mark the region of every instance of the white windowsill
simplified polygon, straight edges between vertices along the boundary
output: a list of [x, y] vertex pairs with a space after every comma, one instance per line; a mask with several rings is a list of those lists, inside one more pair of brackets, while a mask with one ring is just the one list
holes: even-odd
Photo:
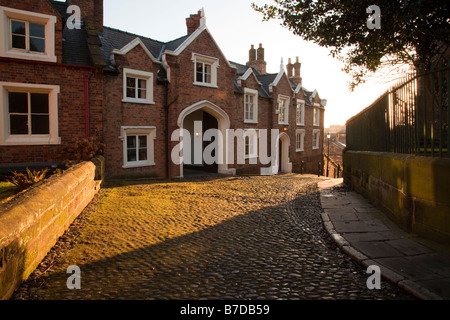
[[11, 145], [9, 146], [18, 145], [60, 145], [61, 143], [61, 138], [59, 137], [55, 138], [43, 137], [28, 137], [30, 136], [24, 137], [14, 137], [10, 136], [0, 143], [0, 145]]
[[129, 103], [146, 104], [155, 104], [155, 102], [154, 101], [139, 99], [126, 98], [121, 101], [125, 103]]
[[213, 84], [198, 82], [194, 82], [193, 85], [207, 87], [214, 88], [218, 88], [218, 86]]
[[122, 166], [122, 168], [135, 168], [142, 167], [155, 166], [155, 163], [149, 162], [137, 162], [135, 163], [129, 163]]

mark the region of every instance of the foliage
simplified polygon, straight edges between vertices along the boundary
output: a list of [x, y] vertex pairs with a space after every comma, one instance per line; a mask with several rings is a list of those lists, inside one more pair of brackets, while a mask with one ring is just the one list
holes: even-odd
[[16, 186], [18, 191], [20, 191], [24, 190], [41, 181], [45, 179], [48, 170], [47, 168], [40, 171], [32, 170], [34, 171], [32, 171], [27, 168], [25, 173], [19, 173], [15, 171], [13, 172], [11, 177], [6, 178], [7, 181], [15, 185]]
[[18, 192], [17, 187], [11, 183], [9, 182], [4, 182], [0, 181], [0, 203], [2, 203]]
[[93, 137], [88, 138], [73, 138], [68, 145], [64, 148], [63, 153], [64, 160], [63, 161], [64, 165], [69, 166], [85, 161], [89, 161], [97, 155], [102, 155], [104, 151], [104, 144], [99, 142]]
[[[276, 4], [259, 6], [252, 4], [253, 9], [263, 14], [264, 20], [281, 19], [283, 25], [297, 35], [308, 41], [312, 41], [323, 47], [330, 48], [332, 56], [339, 59], [345, 63], [344, 71], [352, 76], [352, 82], [349, 86], [352, 90], [359, 84], [364, 82], [367, 75], [376, 71], [381, 67], [402, 64], [423, 68], [427, 67], [442, 53], [449, 50], [449, 6], [449, 2], [445, 0], [379, 0], [375, 2], [371, 0], [273, 0]], [[381, 9], [381, 29], [368, 29], [367, 22], [370, 14], [365, 10], [374, 3]]]

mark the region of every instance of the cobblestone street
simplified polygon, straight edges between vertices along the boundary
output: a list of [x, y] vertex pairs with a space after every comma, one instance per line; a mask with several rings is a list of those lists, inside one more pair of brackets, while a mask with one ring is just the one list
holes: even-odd
[[[366, 284], [366, 271], [337, 249], [323, 227], [320, 215], [321, 209], [316, 182], [323, 179], [310, 175], [288, 174], [268, 177], [225, 177], [164, 182], [154, 181], [143, 184], [133, 184], [104, 188], [54, 248], [38, 268], [16, 292], [12, 299], [315, 299], [413, 299], [411, 296], [383, 281], [381, 290], [368, 290]], [[65, 272], [71, 264], [81, 268], [81, 290], [68, 290], [66, 284], [69, 275]]]

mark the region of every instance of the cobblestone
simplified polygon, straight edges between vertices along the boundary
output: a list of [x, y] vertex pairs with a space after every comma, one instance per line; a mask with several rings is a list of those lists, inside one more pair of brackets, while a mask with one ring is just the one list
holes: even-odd
[[[12, 299], [245, 299], [413, 299], [413, 297], [383, 281], [381, 290], [369, 290], [366, 285], [367, 275], [364, 269], [339, 250], [323, 228], [317, 183], [320, 179], [314, 176], [287, 174], [270, 177], [232, 177], [185, 181], [158, 182], [124, 185], [103, 189], [25, 283], [16, 291]], [[69, 276], [66, 272], [69, 265], [78, 265], [81, 270], [81, 290], [69, 290], [65, 284]]]

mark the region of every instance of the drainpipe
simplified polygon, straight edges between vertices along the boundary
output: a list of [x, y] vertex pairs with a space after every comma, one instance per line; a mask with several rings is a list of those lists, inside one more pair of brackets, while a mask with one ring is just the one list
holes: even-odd
[[89, 107], [89, 80], [90, 76], [88, 75], [84, 75], [84, 99], [85, 119], [85, 137], [88, 138], [89, 138], [90, 135], [89, 128], [90, 121], [89, 116], [90, 112]]
[[169, 146], [170, 142], [169, 123], [169, 104], [168, 100], [169, 94], [169, 83], [167, 79], [164, 81], [165, 93], [165, 115], [166, 121], [165, 125], [166, 131], [166, 160], [166, 175], [169, 180], [170, 177], [170, 150]]

